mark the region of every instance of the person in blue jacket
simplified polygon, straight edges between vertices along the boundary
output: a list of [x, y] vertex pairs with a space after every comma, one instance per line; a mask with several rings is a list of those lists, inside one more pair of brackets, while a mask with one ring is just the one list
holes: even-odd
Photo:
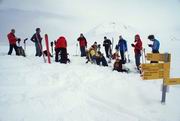
[[[150, 35], [149, 34], [148, 39], [154, 43], [152, 44], [148, 44], [148, 46], [152, 48], [152, 53], [159, 53], [160, 43], [157, 39], [155, 39], [154, 35]], [[158, 63], [158, 61], [151, 61], [151, 63]]]
[[128, 48], [127, 47], [127, 41], [124, 39], [123, 38], [121, 34], [119, 37], [119, 40], [118, 45], [121, 57], [122, 62], [125, 63], [126, 63], [125, 52], [126, 52]]
[[148, 39], [154, 43], [152, 44], [148, 44], [148, 46], [152, 48], [152, 53], [159, 53], [160, 43], [157, 39], [155, 39], [154, 35], [150, 35], [149, 34]]

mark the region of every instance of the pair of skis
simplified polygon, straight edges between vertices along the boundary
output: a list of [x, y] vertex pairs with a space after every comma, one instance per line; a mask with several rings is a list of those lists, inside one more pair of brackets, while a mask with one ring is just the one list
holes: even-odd
[[[49, 35], [45, 34], [45, 43], [47, 51], [48, 63], [50, 64], [51, 63], [50, 56], [49, 45], [48, 36]], [[45, 54], [44, 54], [42, 45], [41, 45], [39, 40], [38, 40], [38, 44], [40, 49], [43, 56], [44, 61], [46, 64], [46, 61]], [[38, 39], [38, 37], [36, 38]]]

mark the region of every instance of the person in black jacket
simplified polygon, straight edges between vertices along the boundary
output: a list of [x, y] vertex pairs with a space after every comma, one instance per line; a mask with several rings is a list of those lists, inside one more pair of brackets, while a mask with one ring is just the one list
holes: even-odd
[[111, 48], [111, 44], [112, 44], [109, 38], [108, 40], [106, 36], [105, 35], [103, 45], [105, 48], [106, 57], [109, 58], [110, 56]]
[[32, 36], [31, 41], [35, 43], [36, 52], [35, 56], [39, 56], [39, 58], [42, 54], [42, 45], [41, 41], [42, 43], [42, 38], [40, 34], [41, 31], [40, 28], [36, 28], [36, 33]]

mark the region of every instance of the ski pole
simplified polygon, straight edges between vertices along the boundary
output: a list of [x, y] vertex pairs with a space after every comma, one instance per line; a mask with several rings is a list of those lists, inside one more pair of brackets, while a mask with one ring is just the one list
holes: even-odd
[[26, 42], [28, 39], [29, 38], [25, 38], [24, 41], [24, 49], [26, 52]]
[[146, 58], [145, 47], [143, 51], [144, 51], [144, 52], [145, 64], [146, 62]]
[[142, 63], [144, 63], [144, 54], [143, 50], [145, 49], [141, 50], [142, 56]]
[[129, 52], [127, 50], [127, 53], [128, 63], [130, 63]]
[[51, 44], [51, 48], [52, 54], [53, 56], [53, 41], [49, 44]]
[[76, 43], [76, 57], [78, 54], [77, 53], [78, 43]]

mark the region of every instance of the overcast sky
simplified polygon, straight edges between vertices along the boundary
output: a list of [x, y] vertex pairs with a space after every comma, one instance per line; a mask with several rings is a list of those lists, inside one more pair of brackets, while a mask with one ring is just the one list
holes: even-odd
[[[1, 1], [0, 5], [0, 9], [6, 10], [12, 8], [37, 12], [45, 12], [52, 13], [55, 15], [59, 14], [61, 16], [65, 16], [73, 19], [68, 22], [72, 23], [69, 25], [76, 24], [74, 28], [82, 28], [78, 31], [87, 31], [91, 29], [97, 25], [103, 22], [108, 22], [119, 21], [140, 29], [161, 30], [167, 30], [171, 29], [180, 30], [180, 0], [0, 0]], [[11, 16], [10, 14], [6, 16]], [[0, 23], [1, 25], [5, 23]]]
[[133, 25], [135, 24], [139, 26], [143, 25], [143, 26], [148, 23], [149, 24], [155, 25], [160, 23], [164, 25], [165, 24], [169, 26], [174, 26], [174, 24], [179, 23], [180, 19], [180, 13], [179, 15], [180, 8], [180, 4], [179, 0], [50, 0], [16, 0], [2, 0], [1, 7], [2, 8], [16, 8], [26, 10], [35, 10], [52, 12], [53, 13], [69, 15], [77, 17], [81, 19], [98, 23], [98, 22], [107, 21], [119, 20], [120, 21], [126, 22], [126, 21]]

